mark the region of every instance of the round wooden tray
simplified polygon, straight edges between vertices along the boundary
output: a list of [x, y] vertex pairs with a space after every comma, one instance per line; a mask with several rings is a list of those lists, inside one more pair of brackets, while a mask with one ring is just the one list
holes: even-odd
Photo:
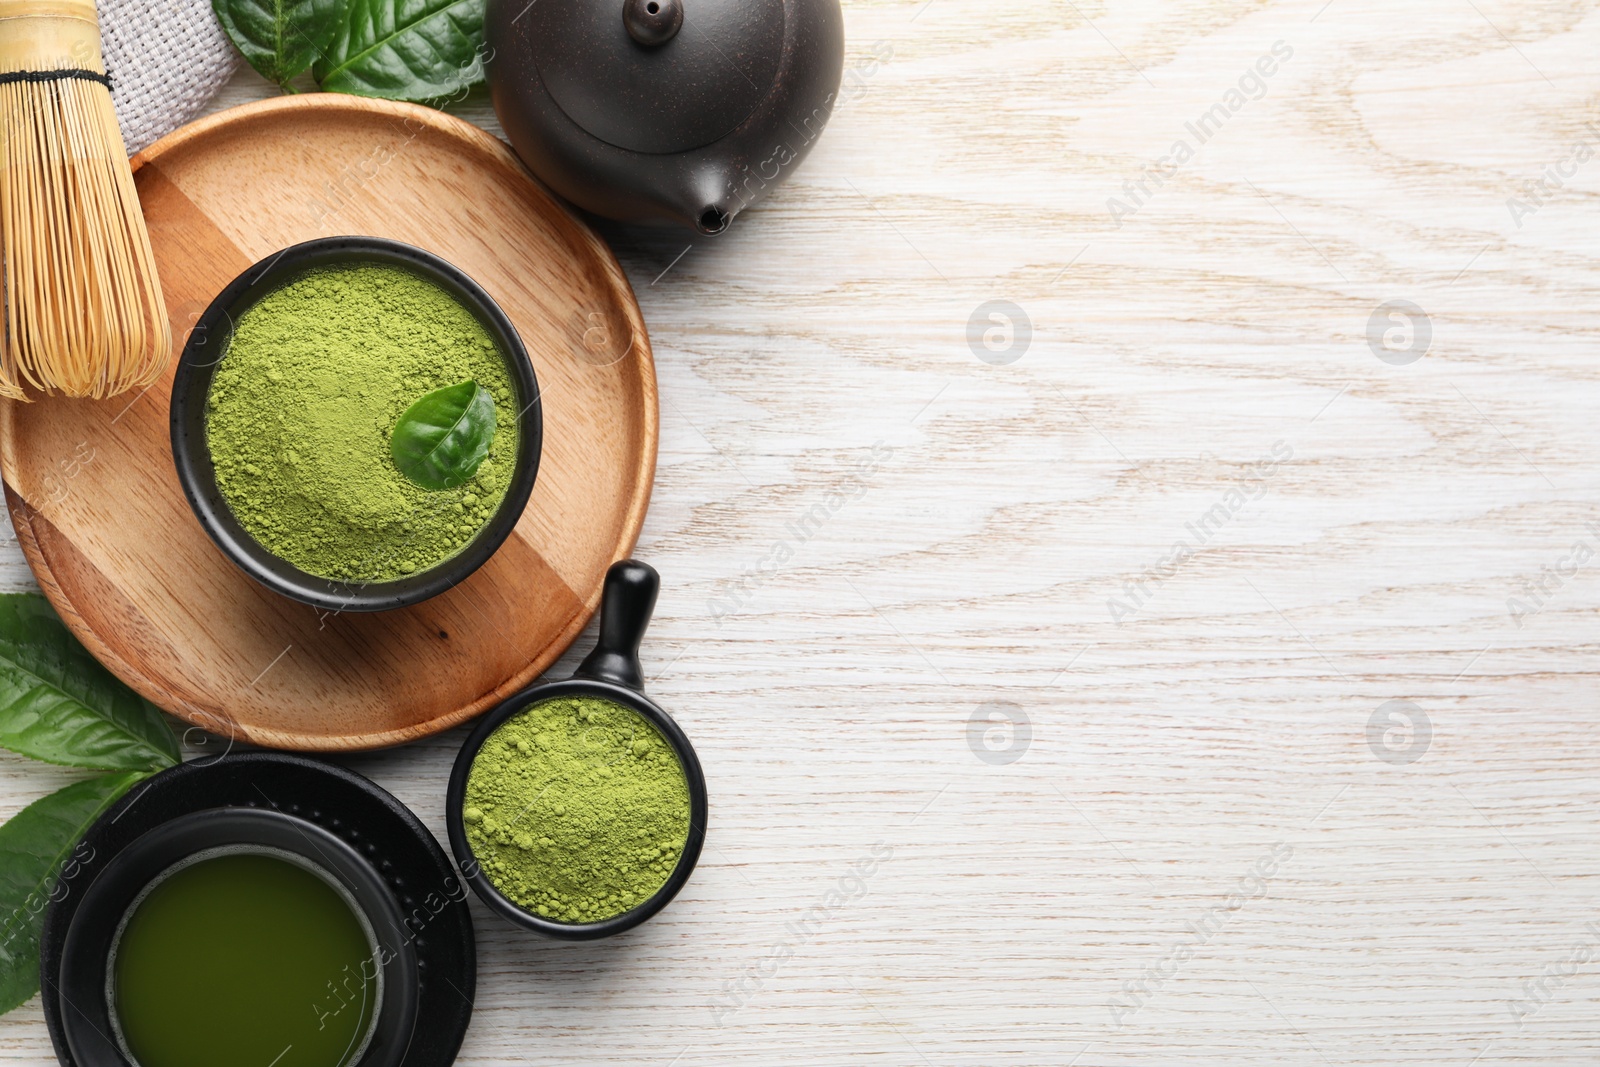
[[208, 731], [275, 748], [324, 751], [385, 747], [433, 734], [471, 718], [527, 684], [571, 644], [597, 606], [607, 566], [632, 551], [647, 506], [657, 453], [658, 419], [654, 369], [644, 324], [627, 281], [606, 246], [534, 181], [504, 144], [470, 124], [424, 107], [329, 94], [278, 98], [230, 110], [181, 129], [135, 157], [135, 178], [149, 225], [177, 346], [214, 295], [251, 263], [304, 239], [341, 234], [377, 235], [434, 251], [475, 278], [507, 312], [525, 341], [540, 381], [546, 429], [541, 467], [528, 509], [506, 545], [467, 582], [414, 608], [382, 613], [330, 615], [267, 592], [238, 571], [206, 537], [182, 496], [170, 453], [168, 413], [171, 373], [145, 394], [91, 401], [50, 398], [0, 405], [0, 467], [18, 540], [42, 588], [78, 638], [117, 675], [163, 708]]

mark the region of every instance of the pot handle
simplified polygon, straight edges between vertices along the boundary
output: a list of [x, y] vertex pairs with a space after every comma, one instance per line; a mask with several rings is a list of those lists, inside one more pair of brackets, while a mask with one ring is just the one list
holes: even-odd
[[660, 586], [660, 576], [654, 568], [638, 560], [621, 560], [609, 567], [605, 580], [600, 611], [601, 618], [597, 645], [574, 672], [574, 678], [589, 678], [614, 684], [642, 693], [644, 684], [638, 653], [642, 639], [651, 619]]

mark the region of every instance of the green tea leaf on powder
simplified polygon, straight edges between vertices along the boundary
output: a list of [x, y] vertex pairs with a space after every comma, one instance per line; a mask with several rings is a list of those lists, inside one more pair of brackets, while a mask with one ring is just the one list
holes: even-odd
[[250, 65], [260, 74], [286, 88], [290, 79], [310, 68], [332, 43], [340, 27], [344, 0], [212, 0], [213, 9], [222, 27]]
[[484, 80], [483, 49], [484, 0], [348, 0], [342, 25], [322, 58], [315, 63], [313, 75], [324, 90], [408, 101], [432, 101], [451, 95]]
[[469, 482], [488, 453], [496, 431], [496, 409], [492, 395], [476, 383], [469, 381], [430, 392], [410, 406], [401, 416], [391, 436], [391, 454], [401, 473], [415, 484], [431, 490], [452, 489]]
[[147, 776], [144, 772], [135, 771], [101, 776], [66, 787], [31, 804], [0, 827], [0, 1013], [7, 1012], [30, 999], [39, 988], [39, 940], [45, 908], [56, 888], [57, 873], [65, 874], [67, 891], [72, 891], [69, 864], [88, 859], [72, 855], [81, 836], [96, 819], [132, 786]]
[[37, 594], [0, 594], [0, 747], [47, 762], [107, 770], [158, 770], [179, 763], [178, 743], [160, 710], [127, 687], [96, 660], [75, 639], [44, 598]]

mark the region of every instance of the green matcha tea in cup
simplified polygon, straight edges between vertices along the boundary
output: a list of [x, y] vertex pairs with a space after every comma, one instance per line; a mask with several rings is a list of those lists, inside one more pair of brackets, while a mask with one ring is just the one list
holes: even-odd
[[300, 244], [251, 268], [215, 300], [187, 341], [174, 385], [172, 411], [174, 456], [187, 494], [208, 534], [248, 573], [284, 594], [336, 610], [374, 610], [417, 602], [457, 583], [490, 556], [514, 526], [532, 488], [542, 431], [536, 380], [520, 339], [500, 308], [467, 276], [421, 249], [372, 238], [337, 238]]
[[637, 651], [660, 584], [656, 571], [637, 561], [621, 561], [607, 572], [598, 645], [570, 680], [534, 686], [487, 714], [464, 744], [452, 774], [447, 799], [447, 827], [458, 864], [478, 895], [502, 916], [542, 934], [570, 940], [587, 940], [616, 934], [645, 921], [666, 905], [688, 880], [703, 844], [707, 807], [704, 777], [690, 742], [675, 722], [643, 693]]

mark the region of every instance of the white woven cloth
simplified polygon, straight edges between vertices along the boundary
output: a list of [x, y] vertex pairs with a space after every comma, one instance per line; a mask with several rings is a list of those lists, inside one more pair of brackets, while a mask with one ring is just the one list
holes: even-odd
[[235, 70], [239, 55], [218, 24], [208, 0], [97, 0], [105, 62], [113, 84], [113, 100], [128, 151], [134, 153], [198, 115]]

